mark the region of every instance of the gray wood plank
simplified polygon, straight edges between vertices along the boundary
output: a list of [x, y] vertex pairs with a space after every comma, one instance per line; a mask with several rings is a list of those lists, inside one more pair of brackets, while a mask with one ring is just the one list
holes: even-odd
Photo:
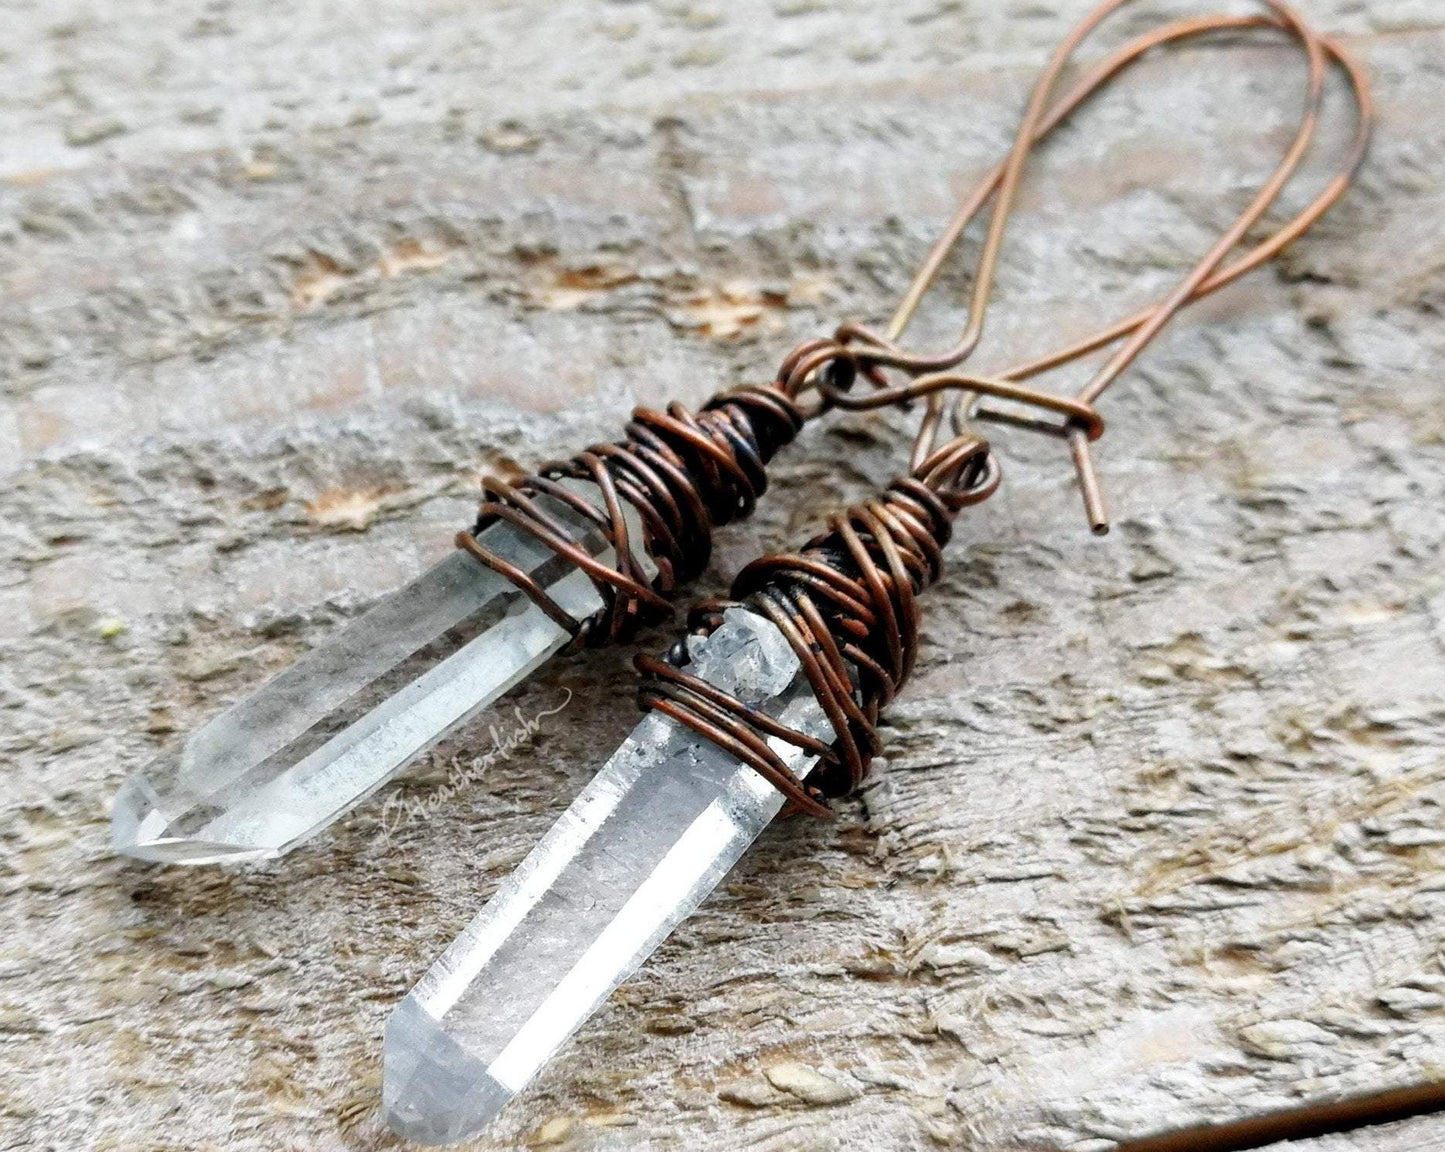
[[[490, 452], [531, 463], [616, 433], [630, 407], [767, 376], [787, 349], [848, 317], [881, 318], [961, 189], [1000, 153], [1041, 56], [1085, 6], [1079, 3], [412, 4], [408, 6], [11, 2], [0, 64], [0, 877], [0, 1147], [389, 1148], [374, 1115], [384, 1015], [633, 723], [626, 649], [559, 664], [436, 755], [394, 794], [422, 799], [488, 746], [487, 725], [575, 701], [432, 822], [394, 821], [378, 803], [274, 868], [238, 873], [143, 869], [106, 853], [106, 801], [123, 776], [447, 547]], [[1054, 1148], [1091, 1152], [1141, 1133], [1440, 1076], [1445, 1068], [1444, 837], [1445, 429], [1441, 414], [1445, 34], [1433, 3], [1315, 0], [1310, 16], [1348, 35], [1376, 77], [1384, 127], [1361, 188], [1282, 262], [1182, 318], [1108, 399], [1100, 463], [1119, 524], [1104, 542], [1089, 539], [1056, 446], [1005, 435], [1006, 490], [962, 524], [947, 579], [929, 595], [920, 672], [889, 717], [887, 761], [834, 825], [781, 824], [477, 1148]], [[982, 366], [1032, 351], [1157, 293], [1236, 211], [1288, 124], [1301, 73], [1286, 52], [1248, 48], [1249, 71], [1219, 49], [1148, 61], [1030, 176]], [[804, 435], [755, 520], [724, 533], [702, 590], [713, 591], [759, 550], [806, 537], [826, 509], [885, 481], [903, 459], [904, 418], [846, 418]], [[1431, 1147], [1433, 1121], [1301, 1147], [1379, 1152]], [[940, 343], [957, 320], [964, 277], [951, 273], [918, 334]], [[828, 1105], [799, 1068], [850, 1089]]]

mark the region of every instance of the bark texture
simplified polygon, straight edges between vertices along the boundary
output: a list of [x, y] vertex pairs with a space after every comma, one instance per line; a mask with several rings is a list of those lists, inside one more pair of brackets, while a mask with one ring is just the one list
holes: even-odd
[[[107, 855], [107, 801], [124, 776], [442, 552], [475, 501], [477, 472], [507, 457], [528, 464], [616, 434], [629, 408], [765, 377], [797, 340], [885, 314], [961, 190], [1000, 155], [1041, 58], [1084, 8], [1083, 0], [739, 0], [735, 3], [333, 3], [8, 0], [0, 53], [0, 1148], [393, 1148], [376, 1117], [384, 1015], [634, 723], [627, 649], [559, 662], [418, 769], [392, 794], [424, 801], [514, 722], [572, 699], [524, 752], [500, 759], [425, 822], [374, 803], [278, 866], [243, 872], [146, 868]], [[920, 672], [889, 718], [887, 759], [835, 823], [777, 825], [726, 883], [476, 1148], [1103, 1149], [1158, 1129], [1445, 1076], [1445, 354], [1445, 17], [1434, 0], [1309, 0], [1309, 12], [1368, 61], [1382, 107], [1381, 135], [1360, 187], [1285, 259], [1181, 318], [1108, 400], [1100, 463], [1117, 519], [1113, 536], [1089, 538], [1058, 446], [1003, 434], [1005, 490], [961, 524], [947, 578], [929, 594]], [[1300, 62], [1282, 48], [1198, 49], [1146, 61], [1031, 170], [980, 367], [1051, 345], [1160, 292], [1229, 220], [1282, 145], [1301, 92]], [[903, 459], [905, 417], [834, 420], [785, 453], [757, 518], [724, 533], [702, 591], [716, 590], [757, 551], [805, 539], [826, 510], [886, 480]], [[1299, 1152], [1401, 1152], [1445, 1145], [1445, 1121], [1298, 1144]], [[953, 271], [927, 309], [918, 338], [941, 344], [957, 322], [966, 278]]]

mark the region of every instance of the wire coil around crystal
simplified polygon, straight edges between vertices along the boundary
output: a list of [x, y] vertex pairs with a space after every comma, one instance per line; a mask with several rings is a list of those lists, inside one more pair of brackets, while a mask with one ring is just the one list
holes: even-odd
[[[637, 408], [621, 442], [593, 446], [569, 459], [548, 463], [516, 484], [487, 477], [475, 527], [457, 535], [457, 545], [517, 586], [581, 645], [620, 639], [671, 614], [670, 592], [702, 571], [710, 557], [713, 528], [750, 513], [767, 484], [766, 465], [776, 451], [794, 439], [808, 416], [789, 389], [778, 385], [744, 386], [715, 396], [697, 415], [675, 402], [664, 411]], [[603, 609], [580, 621], [559, 606], [529, 574], [480, 544], [477, 534], [496, 520], [508, 521], [587, 573], [603, 598]], [[610, 565], [587, 554], [567, 528], [539, 504], [539, 496], [557, 500], [600, 528], [614, 548], [615, 562]], [[588, 480], [597, 486], [601, 499], [588, 499], [559, 482], [565, 478]], [[624, 515], [624, 501], [639, 513], [645, 540], [633, 540]], [[648, 580], [637, 548], [644, 548], [657, 567], [656, 576]]]
[[[668, 660], [641, 653], [633, 662], [644, 678], [639, 695], [641, 707], [659, 711], [736, 755], [784, 793], [793, 809], [825, 819], [833, 815], [822, 799], [847, 794], [859, 786], [881, 745], [877, 730], [879, 715], [909, 677], [917, 650], [920, 613], [916, 597], [941, 575], [943, 554], [957, 510], [987, 498], [996, 490], [1001, 474], [984, 438], [972, 436], [951, 441], [908, 475], [894, 481], [884, 493], [830, 517], [827, 529], [795, 553], [765, 556], [742, 570], [732, 586], [731, 598], [705, 601], [690, 616], [691, 631], [706, 635], [720, 625], [726, 608], [741, 605], [769, 619], [789, 642], [833, 728], [836, 740], [829, 744], [792, 729], [688, 671], [676, 647]], [[798, 780], [767, 742], [767, 736], [784, 740], [819, 758], [807, 781]]]

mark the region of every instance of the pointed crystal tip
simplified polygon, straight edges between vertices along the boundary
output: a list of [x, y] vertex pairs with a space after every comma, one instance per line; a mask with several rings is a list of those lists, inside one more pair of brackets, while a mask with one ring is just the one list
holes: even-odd
[[182, 833], [176, 826], [176, 821], [165, 812], [160, 797], [142, 773], [130, 777], [115, 796], [111, 816], [111, 842], [113, 851], [152, 862], [178, 864], [194, 864], [258, 860], [275, 854], [248, 844], [233, 844], [196, 838]]
[[486, 1067], [445, 1033], [440, 1024], [420, 1006], [412, 994], [400, 1001], [387, 1022], [384, 1049], [383, 1113], [390, 1129], [412, 1141], [430, 1145], [454, 1143], [476, 1132], [495, 1118], [514, 1093], [488, 1074]]

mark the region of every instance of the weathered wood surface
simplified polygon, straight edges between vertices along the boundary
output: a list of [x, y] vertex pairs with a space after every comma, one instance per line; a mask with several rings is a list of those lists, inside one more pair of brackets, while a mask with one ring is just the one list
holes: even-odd
[[[788, 346], [848, 316], [881, 317], [957, 193], [1002, 150], [1033, 69], [1084, 5], [1073, 0], [663, 4], [8, 2], [0, 46], [0, 732], [4, 906], [0, 950], [0, 1148], [390, 1148], [375, 1116], [383, 1016], [633, 722], [626, 651], [602, 651], [554, 668], [515, 697], [523, 714], [574, 702], [429, 823], [386, 819], [376, 803], [279, 866], [244, 873], [146, 869], [106, 854], [106, 803], [123, 776], [445, 548], [491, 452], [529, 462], [616, 432], [629, 406], [765, 376]], [[1315, 19], [1348, 35], [1378, 82], [1383, 132], [1359, 190], [1281, 264], [1185, 317], [1111, 398], [1101, 459], [1119, 529], [1090, 540], [1056, 447], [1009, 437], [1007, 489], [963, 526], [948, 578], [931, 594], [921, 671], [890, 719], [888, 760], [836, 824], [779, 826], [478, 1147], [1103, 1148], [1128, 1135], [1445, 1074], [1445, 617], [1444, 22], [1434, 0], [1312, 0]], [[1031, 175], [990, 335], [992, 363], [1120, 311], [1165, 284], [1228, 218], [1279, 143], [1300, 86], [1297, 61], [1280, 50], [1199, 51], [1146, 63]], [[758, 519], [724, 534], [705, 589], [897, 468], [902, 422], [869, 417], [814, 430], [784, 460]], [[1425, 1121], [1298, 1146], [1368, 1152], [1445, 1146], [1445, 1122]], [[423, 800], [489, 743], [484, 721], [396, 792]], [[954, 274], [920, 332], [942, 340], [961, 296]]]

